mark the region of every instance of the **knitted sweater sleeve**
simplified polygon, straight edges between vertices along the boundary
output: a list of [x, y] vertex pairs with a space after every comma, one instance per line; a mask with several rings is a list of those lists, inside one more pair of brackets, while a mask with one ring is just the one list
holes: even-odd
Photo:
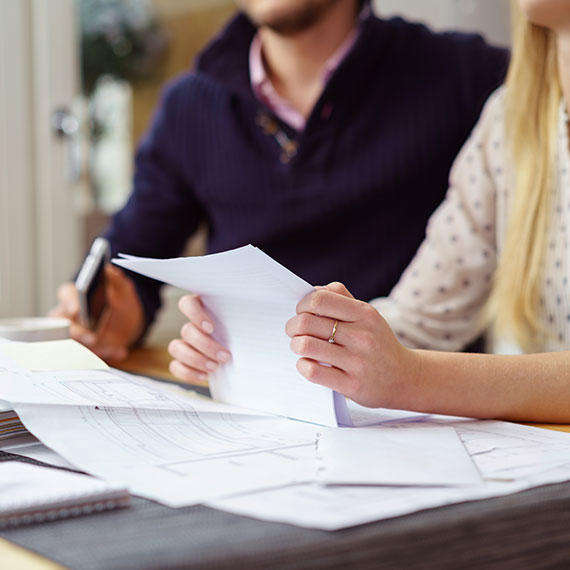
[[453, 351], [461, 349], [480, 334], [480, 312], [488, 297], [496, 264], [496, 176], [502, 169], [498, 156], [502, 156], [497, 140], [498, 132], [502, 132], [502, 94], [499, 90], [490, 98], [476, 127], [457, 158], [451, 170], [450, 185], [445, 199], [429, 220], [425, 239], [398, 283], [387, 298], [374, 299], [371, 303], [384, 317], [404, 344], [411, 347]]
[[[139, 145], [135, 161], [134, 188], [127, 203], [113, 218], [104, 235], [110, 240], [113, 255], [124, 253], [149, 257], [164, 258], [181, 255], [187, 239], [196, 229], [203, 214], [199, 203], [194, 194], [191, 177], [187, 167], [189, 150], [187, 146], [188, 110], [188, 85], [180, 82], [172, 85], [166, 90], [156, 113], [151, 127]], [[160, 284], [147, 278], [131, 274], [144, 310], [147, 328], [153, 320], [160, 303], [159, 292]]]

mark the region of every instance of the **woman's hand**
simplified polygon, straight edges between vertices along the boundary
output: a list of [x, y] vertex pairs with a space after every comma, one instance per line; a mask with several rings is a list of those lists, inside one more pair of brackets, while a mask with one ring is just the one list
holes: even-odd
[[286, 324], [286, 332], [291, 338], [291, 350], [302, 357], [297, 362], [297, 370], [310, 381], [327, 386], [365, 406], [374, 407], [409, 408], [413, 400], [414, 387], [421, 367], [419, 355], [400, 344], [386, 322], [374, 308], [367, 303], [354, 299], [342, 283], [333, 283], [312, 293], [301, 300], [297, 306], [297, 315]]
[[184, 382], [199, 384], [207, 383], [209, 373], [215, 371], [220, 365], [229, 361], [231, 357], [230, 353], [221, 345], [214, 340], [211, 336], [214, 331], [213, 321], [204, 308], [199, 295], [186, 295], [180, 299], [178, 306], [181, 311], [189, 320], [181, 329], [181, 338], [171, 341], [168, 348], [170, 354], [174, 359], [170, 364], [169, 368], [172, 374]]
[[113, 363], [121, 361], [127, 356], [129, 347], [140, 337], [144, 324], [144, 319], [142, 306], [133, 283], [122, 270], [107, 263], [105, 267], [106, 297], [107, 304], [96, 331], [92, 331], [82, 325], [79, 319], [79, 300], [77, 290], [74, 283], [63, 283], [58, 290], [58, 305], [50, 311], [49, 315], [67, 318], [71, 321], [71, 337], [80, 342], [106, 361]]

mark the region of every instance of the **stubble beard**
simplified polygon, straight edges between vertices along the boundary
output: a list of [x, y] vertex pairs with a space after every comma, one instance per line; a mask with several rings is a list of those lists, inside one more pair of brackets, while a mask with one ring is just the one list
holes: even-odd
[[265, 27], [280, 35], [287, 36], [293, 36], [303, 32], [311, 28], [321, 20], [338, 0], [312, 0], [294, 10], [287, 13], [278, 14], [257, 18], [252, 14], [249, 15], [257, 27]]

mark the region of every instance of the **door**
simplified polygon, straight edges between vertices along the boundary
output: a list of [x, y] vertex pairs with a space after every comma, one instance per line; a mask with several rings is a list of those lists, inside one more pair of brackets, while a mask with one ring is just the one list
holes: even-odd
[[0, 317], [44, 314], [54, 304], [57, 285], [71, 276], [82, 250], [79, 244], [79, 206], [81, 187], [78, 175], [76, 131], [72, 116], [59, 125], [59, 135], [52, 125], [53, 112], [58, 109], [72, 110], [78, 91], [78, 65], [74, 0], [0, 0], [0, 155]]

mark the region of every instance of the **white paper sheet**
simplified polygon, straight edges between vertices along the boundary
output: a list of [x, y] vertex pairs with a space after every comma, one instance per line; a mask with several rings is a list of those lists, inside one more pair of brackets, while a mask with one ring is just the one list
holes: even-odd
[[107, 369], [108, 365], [91, 351], [76, 341], [71, 339], [31, 342], [9, 342], [0, 344], [0, 351], [23, 367], [31, 371], [77, 370], [100, 369]]
[[360, 405], [350, 399], [346, 399], [347, 407], [351, 420], [351, 424], [356, 427], [362, 427], [378, 425], [385, 425], [389, 423], [418, 422], [427, 419], [431, 415], [412, 411], [383, 408], [368, 408]]
[[298, 485], [210, 502], [208, 506], [241, 515], [269, 521], [293, 524], [299, 526], [327, 530], [335, 530], [404, 515], [426, 509], [456, 503], [516, 492], [527, 487], [523, 482], [517, 483], [494, 484], [493, 488], [481, 485], [473, 487], [428, 487], [322, 486], [315, 484]]
[[260, 412], [214, 402], [209, 399], [198, 397], [192, 398], [177, 387], [143, 377], [112, 369], [104, 370], [71, 370], [44, 372], [30, 372], [0, 353], [0, 392], [13, 409], [17, 404], [64, 405], [95, 405], [121, 408], [163, 410], [179, 409], [204, 412], [264, 415]]
[[[305, 527], [334, 530], [403, 515], [428, 508], [510, 494], [541, 485], [570, 480], [570, 434], [563, 433], [504, 422], [454, 418], [446, 419], [437, 418], [423, 422], [426, 429], [443, 424], [456, 430], [485, 480], [482, 484], [466, 486], [431, 487], [327, 486], [308, 484], [292, 486], [210, 502], [210, 506], [238, 514], [272, 521], [285, 522]], [[550, 456], [558, 453], [558, 466], [549, 462]], [[509, 473], [510, 479], [497, 480], [497, 474]], [[394, 429], [406, 429], [410, 424], [402, 424]], [[512, 459], [517, 467], [510, 469]], [[540, 448], [547, 454], [537, 453]], [[415, 423], [411, 428], [416, 429], [419, 424]], [[383, 429], [392, 429], [387, 425]]]
[[387, 420], [381, 430], [431, 429], [442, 425], [456, 431], [485, 479], [483, 484], [452, 487], [321, 487], [310, 484], [292, 484], [313, 479], [315, 432], [322, 428], [205, 400], [185, 398], [183, 394], [166, 389], [163, 384], [115, 371], [69, 371], [32, 373], [0, 354], [0, 395], [10, 401], [24, 423], [50, 447], [78, 467], [109, 479], [125, 481], [133, 492], [172, 506], [209, 502], [216, 507], [256, 517], [327, 529], [340, 528], [446, 504], [507, 494], [534, 486], [570, 479], [570, 435], [502, 422], [439, 417], [412, 418], [405, 412], [399, 412], [405, 421], [398, 424], [387, 410], [378, 410], [378, 414]]
[[506, 422], [471, 420], [452, 423], [458, 434], [486, 480], [511, 481], [531, 477], [570, 463], [570, 434]]
[[285, 485], [314, 479], [314, 457], [315, 435], [314, 426], [283, 418], [242, 414], [223, 414], [183, 410], [155, 410], [76, 406], [40, 406], [33, 404], [15, 404], [18, 413], [31, 432], [39, 436], [43, 442], [81, 470], [108, 480], [123, 481], [132, 493], [175, 507], [185, 506], [239, 493]]
[[430, 428], [389, 429], [385, 427], [367, 428], [342, 428], [321, 430], [317, 438], [318, 481], [327, 484], [371, 485], [461, 485], [476, 484], [482, 481], [480, 474], [454, 429], [437, 426]]
[[3, 451], [8, 451], [13, 454], [43, 462], [49, 465], [74, 469], [75, 467], [64, 458], [37, 440], [28, 444], [18, 445], [14, 445], [8, 448], [4, 448]]
[[[289, 349], [290, 340], [285, 331], [286, 322], [295, 315], [296, 304], [314, 288], [258, 249], [250, 245], [235, 250], [206, 256], [160, 260], [129, 257], [112, 261], [118, 265], [183, 289], [200, 294], [215, 323], [214, 337], [231, 351], [234, 359], [211, 375], [210, 388], [214, 399], [236, 405], [328, 426], [337, 426], [337, 414], [332, 390], [309, 382], [296, 371], [297, 356]], [[343, 397], [339, 402], [339, 415], [347, 415]]]
[[31, 373], [0, 356], [0, 393], [11, 401], [16, 412], [31, 433], [77, 468], [105, 479], [124, 482], [131, 492], [173, 506], [184, 506], [238, 493], [314, 479], [314, 451], [317, 426], [197, 398], [185, 397], [182, 393], [171, 391], [161, 383], [112, 370]]

